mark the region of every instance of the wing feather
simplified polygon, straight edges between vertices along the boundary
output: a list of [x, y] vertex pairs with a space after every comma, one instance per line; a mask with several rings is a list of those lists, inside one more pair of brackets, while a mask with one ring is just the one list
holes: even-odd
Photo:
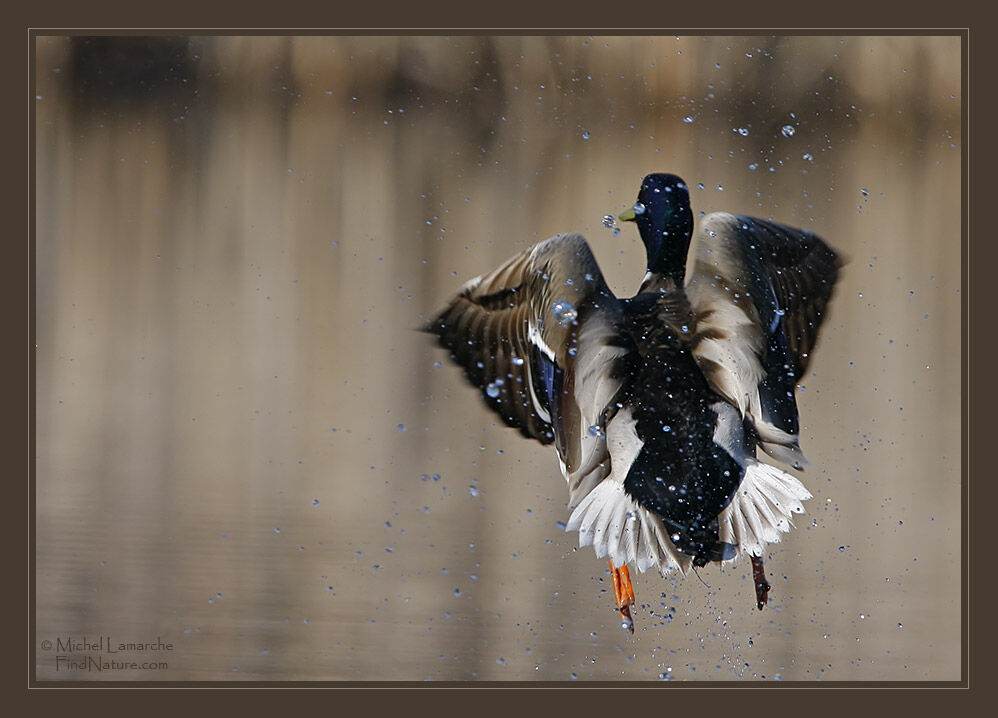
[[765, 452], [798, 468], [806, 462], [799, 448], [799, 428], [795, 392], [796, 382], [805, 373], [842, 261], [824, 241], [812, 233], [760, 219], [717, 212], [701, 221], [685, 290], [698, 320], [691, 346], [694, 357], [712, 387], [753, 421]]
[[487, 405], [509, 425], [544, 444], [555, 442], [569, 484], [571, 504], [575, 504], [610, 473], [610, 462], [604, 426], [615, 410], [613, 400], [623, 385], [622, 363], [630, 351], [630, 341], [620, 329], [623, 307], [607, 286], [589, 246], [579, 234], [557, 235], [520, 253], [491, 272], [469, 281], [427, 328], [465, 371], [466, 378], [481, 391]]

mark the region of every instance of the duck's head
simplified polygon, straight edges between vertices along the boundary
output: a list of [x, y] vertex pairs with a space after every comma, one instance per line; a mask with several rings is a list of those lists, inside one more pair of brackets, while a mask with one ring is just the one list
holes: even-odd
[[685, 273], [685, 264], [693, 229], [693, 220], [687, 184], [680, 177], [670, 174], [656, 173], [647, 175], [643, 181], [635, 204], [630, 209], [619, 215], [619, 219], [636, 223], [646, 248], [649, 272], [671, 275], [681, 284]]

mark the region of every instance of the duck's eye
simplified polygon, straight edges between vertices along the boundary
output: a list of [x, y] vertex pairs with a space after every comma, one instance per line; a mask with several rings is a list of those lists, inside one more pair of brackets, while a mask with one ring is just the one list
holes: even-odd
[[645, 206], [640, 202], [638, 202], [633, 205], [632, 210], [635, 215], [642, 215], [645, 211]]

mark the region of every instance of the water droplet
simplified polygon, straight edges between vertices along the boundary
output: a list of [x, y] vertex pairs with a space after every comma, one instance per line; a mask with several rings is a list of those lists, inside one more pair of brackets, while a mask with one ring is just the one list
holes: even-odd
[[455, 588], [453, 593], [454, 597], [459, 597], [463, 594], [459, 588]]
[[795, 134], [796, 130], [793, 126], [788, 124], [783, 126], [780, 131], [781, 131], [782, 136], [787, 137], [791, 137]]
[[558, 301], [553, 303], [552, 308], [552, 312], [559, 323], [566, 326], [575, 320], [579, 314], [571, 303], [564, 301]]
[[813, 160], [813, 156], [809, 153], [804, 153], [801, 158], [808, 162], [812, 162]]
[[616, 218], [612, 215], [609, 214], [602, 217], [602, 223], [604, 227], [609, 228], [613, 228], [616, 223]]
[[632, 206], [632, 210], [635, 215], [641, 215], [645, 213], [646, 209], [645, 205], [641, 202], [637, 202]]
[[748, 136], [749, 132], [748, 128], [742, 127], [738, 127], [740, 128], [733, 128], [733, 131], [742, 136]]
[[687, 124], [691, 124], [694, 122], [694, 118], [690, 115], [688, 115], [683, 118], [683, 122]]
[[281, 531], [282, 530], [278, 527], [276, 527], [272, 530], [275, 534], [279, 534]]
[[663, 431], [664, 433], [668, 433], [671, 432], [671, 427], [668, 425], [664, 425], [663, 427]]
[[861, 188], [860, 193], [861, 191], [861, 195], [865, 197], [869, 196], [869, 190], [865, 188]]
[[503, 383], [503, 379], [499, 378], [493, 382], [487, 385], [486, 390], [487, 395], [492, 398], [497, 398], [500, 394], [500, 387]]
[[518, 356], [514, 356], [511, 361], [516, 366], [521, 366], [525, 363], [523, 358]]
[[312, 500], [312, 506], [314, 507], [319, 505], [319, 501], [317, 498]]
[[398, 432], [401, 433], [406, 431], [406, 426], [403, 424], [398, 424], [397, 429]]
[[474, 486], [469, 486], [468, 491], [471, 496], [475, 498], [477, 498], [480, 494], [479, 495], [479, 490]]
[[587, 131], [583, 131], [582, 136], [582, 140], [586, 140], [590, 139], [591, 134]]

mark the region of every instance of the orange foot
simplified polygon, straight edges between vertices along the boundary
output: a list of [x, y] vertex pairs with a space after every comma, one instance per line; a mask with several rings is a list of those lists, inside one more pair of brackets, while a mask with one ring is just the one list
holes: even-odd
[[761, 611], [768, 601], [768, 593], [771, 587], [765, 576], [763, 558], [754, 556], [750, 556], [752, 562], [754, 582], [757, 600], [758, 609]]
[[609, 565], [615, 593], [616, 607], [621, 617], [622, 627], [627, 628], [633, 635], [634, 629], [630, 610], [630, 606], [634, 604], [635, 600], [633, 589], [626, 564], [616, 569], [611, 559]]

